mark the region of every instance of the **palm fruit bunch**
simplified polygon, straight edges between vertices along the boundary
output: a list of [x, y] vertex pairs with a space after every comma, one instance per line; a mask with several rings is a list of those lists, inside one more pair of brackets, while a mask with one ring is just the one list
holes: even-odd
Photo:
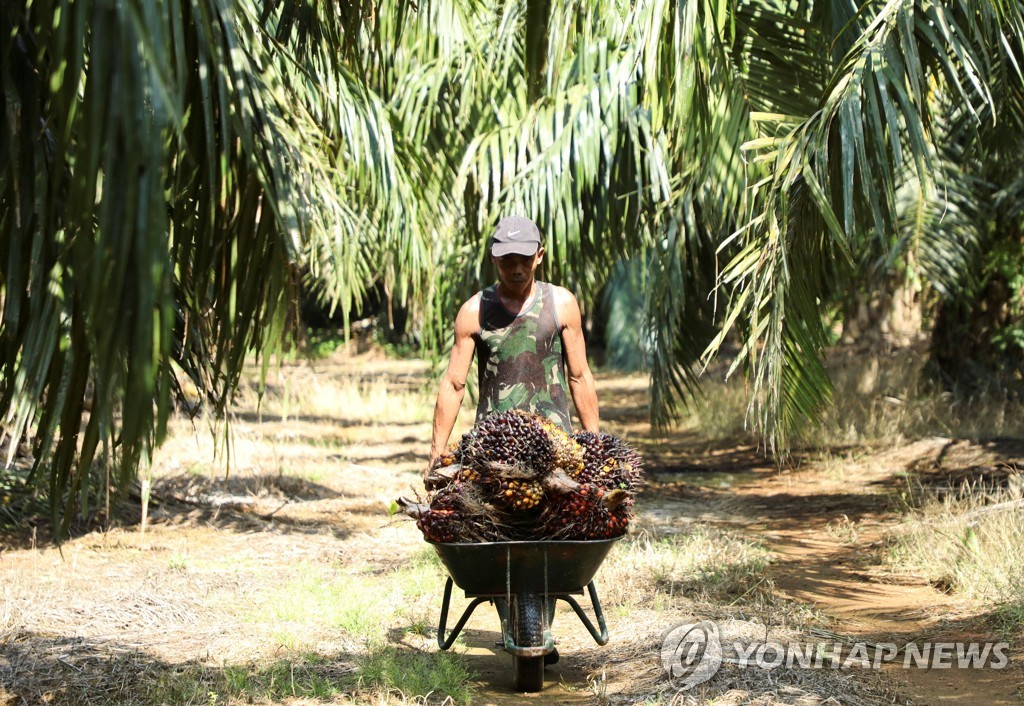
[[417, 525], [427, 540], [442, 543], [476, 541], [499, 541], [505, 538], [506, 533], [495, 520], [496, 514], [494, 508], [487, 503], [478, 489], [469, 483], [455, 482], [434, 493], [428, 504], [413, 503], [399, 497], [398, 502], [405, 512], [416, 519]]
[[582, 482], [589, 482], [599, 475], [601, 469], [604, 464], [602, 434], [588, 431], [581, 431], [574, 434], [574, 439], [579, 445], [582, 451], [584, 463], [582, 468], [572, 475], [575, 480]]
[[632, 496], [623, 489], [608, 490], [597, 484], [581, 484], [578, 489], [550, 499], [546, 504], [540, 518], [543, 535], [552, 539], [579, 540], [612, 538], [626, 533], [631, 516]]
[[583, 450], [584, 461], [581, 470], [572, 477], [580, 483], [595, 483], [607, 489], [617, 488], [635, 493], [642, 487], [642, 460], [635, 450], [618, 437], [608, 434], [583, 431], [575, 433], [574, 438]]
[[425, 537], [432, 542], [463, 542], [562, 539], [595, 539], [615, 537], [627, 531], [634, 494], [640, 487], [641, 461], [636, 452], [619, 438], [606, 434], [567, 433], [547, 419], [523, 410], [513, 410], [487, 416], [440, 455], [425, 482], [431, 491], [426, 503], [397, 500], [406, 513], [414, 517]]
[[462, 541], [460, 537], [459, 527], [457, 523], [457, 514], [454, 510], [436, 509], [428, 507], [416, 518], [416, 524], [427, 540], [438, 543], [449, 543]]
[[457, 463], [458, 442], [451, 442], [443, 453], [438, 457], [438, 465], [444, 467], [449, 467]]
[[479, 471], [473, 468], [460, 466], [460, 469], [458, 475], [458, 479], [465, 482], [475, 482], [480, 480], [481, 478]]
[[472, 468], [483, 474], [495, 467], [512, 467], [538, 477], [546, 473], [554, 461], [554, 450], [552, 441], [539, 416], [522, 410], [512, 410], [487, 416], [462, 438], [455, 452], [464, 467]]
[[554, 466], [564, 471], [572, 477], [584, 469], [584, 451], [582, 447], [573, 436], [567, 433], [549, 420], [545, 418], [541, 422], [551, 441], [554, 455]]
[[461, 450], [459, 442], [452, 442], [442, 454], [437, 458], [437, 465], [444, 475], [445, 481], [458, 480], [472, 482], [480, 479], [480, 474], [475, 468], [461, 465], [460, 460], [463, 456], [463, 451]]
[[510, 508], [517, 511], [533, 509], [539, 505], [544, 496], [544, 488], [536, 479], [501, 479], [498, 483], [496, 498]]

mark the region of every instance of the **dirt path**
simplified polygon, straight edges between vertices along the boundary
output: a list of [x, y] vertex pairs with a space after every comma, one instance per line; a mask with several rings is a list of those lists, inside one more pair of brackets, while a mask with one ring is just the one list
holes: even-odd
[[[833, 541], [808, 539], [805, 535], [770, 531], [768, 539], [779, 561], [774, 573], [776, 586], [787, 597], [814, 605], [835, 620], [835, 630], [846, 636], [863, 638], [871, 641], [900, 644], [910, 642], [950, 642], [991, 639], [992, 635], [979, 635], [941, 623], [957, 608], [945, 596], [927, 585], [882, 584], [863, 568], [845, 545]], [[1019, 668], [980, 671], [955, 668], [946, 670], [904, 669], [894, 666], [885, 670], [886, 674], [901, 685], [899, 690], [917, 704], [1019, 704], [1023, 701], [1015, 694], [1021, 679]]]
[[[763, 538], [777, 559], [770, 570], [776, 589], [785, 597], [814, 606], [832, 619], [835, 637], [899, 644], [1000, 640], [979, 618], [980, 606], [968, 606], [920, 580], [909, 578], [895, 579], [880, 569], [876, 551], [887, 530], [897, 519], [892, 510], [893, 476], [905, 470], [908, 460], [920, 467], [922, 459], [935, 458], [947, 448], [950, 440], [933, 439], [843, 465], [841, 474], [829, 474], [818, 467], [759, 476], [736, 487], [728, 505], [746, 532]], [[913, 704], [1024, 704], [1019, 694], [1022, 678], [1019, 646], [1011, 646], [1012, 662], [1007, 669], [905, 669], [892, 664], [883, 671]]]

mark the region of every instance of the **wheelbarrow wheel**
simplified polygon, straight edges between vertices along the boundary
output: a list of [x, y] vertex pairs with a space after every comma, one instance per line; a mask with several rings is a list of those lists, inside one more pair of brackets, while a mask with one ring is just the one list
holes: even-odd
[[[535, 594], [520, 594], [512, 597], [512, 604], [510, 608], [513, 638], [516, 645], [524, 647], [542, 646], [544, 642], [543, 622], [544, 612], [543, 601]], [[544, 656], [524, 657], [513, 654], [514, 674], [514, 688], [520, 692], [537, 692], [542, 690], [544, 679]]]

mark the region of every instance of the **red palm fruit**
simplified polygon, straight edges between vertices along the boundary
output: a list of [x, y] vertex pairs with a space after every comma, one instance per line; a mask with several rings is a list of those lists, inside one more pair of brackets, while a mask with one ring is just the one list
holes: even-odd
[[[624, 491], [608, 491], [596, 484], [583, 484], [578, 490], [548, 499], [541, 514], [541, 523], [545, 535], [555, 539], [568, 539], [577, 540], [611, 538], [622, 534], [626, 531], [630, 517], [631, 497]], [[621, 493], [610, 503], [606, 502], [606, 495], [610, 492]]]

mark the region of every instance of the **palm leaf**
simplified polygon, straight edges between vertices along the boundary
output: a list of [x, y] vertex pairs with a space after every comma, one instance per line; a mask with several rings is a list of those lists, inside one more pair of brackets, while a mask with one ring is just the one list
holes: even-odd
[[[358, 295], [368, 260], [345, 236], [364, 231], [367, 220], [399, 222], [415, 220], [390, 188], [409, 174], [395, 165], [388, 118], [348, 73], [315, 73], [342, 67], [315, 50], [317, 41], [336, 41], [341, 33], [302, 34], [309, 21], [284, 7], [264, 13], [262, 26], [255, 6], [214, 0], [176, 0], [163, 3], [81, 3], [55, 0], [6, 4], [0, 16], [4, 64], [25, 70], [2, 75], [4, 108], [0, 148], [6, 157], [0, 176], [1, 211], [0, 250], [3, 260], [0, 401], [5, 436], [34, 436], [35, 478], [47, 486], [58, 536], [68, 530], [74, 517], [92, 514], [99, 489], [121, 490], [163, 437], [173, 386], [172, 359], [193, 376], [215, 411], [225, 410], [249, 352], [265, 356], [280, 344], [305, 251], [331, 252], [339, 274], [337, 296], [344, 302]], [[324, 116], [334, 116], [339, 132], [321, 129]], [[355, 166], [348, 172], [336, 168], [337, 154]], [[106, 481], [110, 463], [120, 469]]]
[[758, 192], [754, 218], [740, 240], [760, 257], [734, 260], [724, 271], [725, 279], [751, 294], [742, 301], [749, 327], [743, 352], [751, 364], [760, 402], [759, 421], [781, 442], [791, 426], [822, 407], [828, 387], [820, 361], [826, 338], [818, 303], [828, 297], [830, 280], [824, 276], [837, 258], [849, 258], [860, 234], [885, 236], [898, 220], [900, 179], [914, 178], [925, 195], [932, 195], [939, 172], [931, 112], [923, 87], [942, 81], [967, 104], [973, 117], [992, 102], [993, 92], [982, 79], [982, 68], [996, 61], [984, 37], [1014, 23], [994, 12], [977, 12], [962, 3], [924, 5], [912, 2], [887, 2], [872, 16], [875, 6], [862, 8], [864, 30], [832, 74], [816, 112], [770, 142], [751, 142], [747, 148], [771, 168], [772, 177]]

